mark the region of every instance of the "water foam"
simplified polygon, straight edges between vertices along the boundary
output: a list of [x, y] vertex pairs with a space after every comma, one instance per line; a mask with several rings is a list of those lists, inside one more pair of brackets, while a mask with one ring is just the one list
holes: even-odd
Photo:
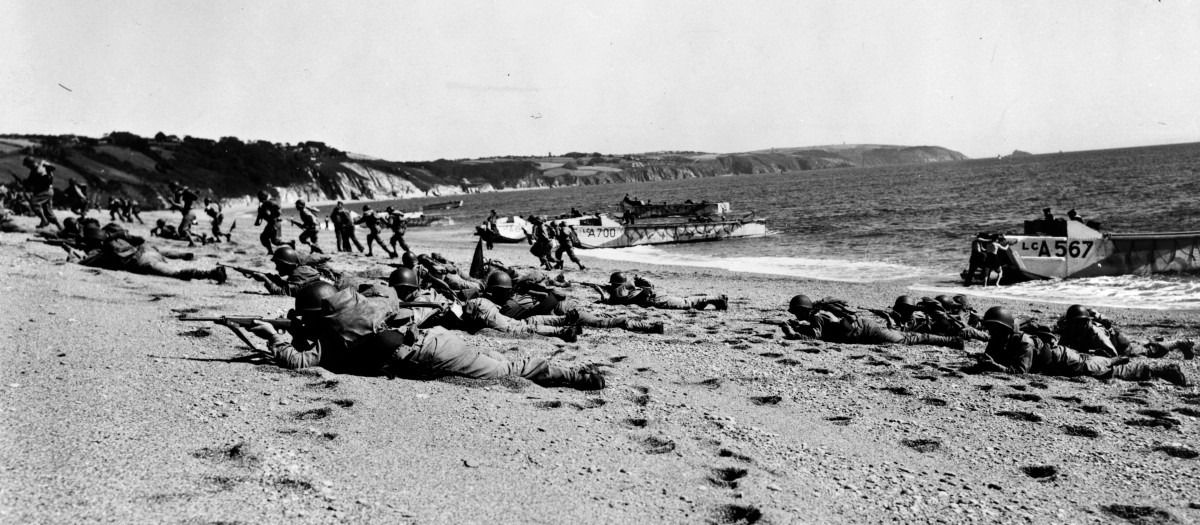
[[883, 262], [858, 261], [767, 256], [761, 257], [719, 257], [671, 252], [651, 246], [636, 246], [625, 248], [593, 249], [579, 252], [580, 254], [604, 259], [639, 263], [722, 269], [735, 272], [745, 272], [796, 277], [820, 280], [860, 283], [912, 278], [930, 275], [930, 270], [915, 267]]
[[1114, 276], [1052, 281], [1034, 281], [1003, 287], [945, 287], [914, 285], [909, 289], [936, 294], [962, 294], [972, 296], [1062, 304], [1080, 304], [1092, 306], [1163, 310], [1177, 310], [1200, 309], [1200, 280], [1186, 277], [1175, 277]]

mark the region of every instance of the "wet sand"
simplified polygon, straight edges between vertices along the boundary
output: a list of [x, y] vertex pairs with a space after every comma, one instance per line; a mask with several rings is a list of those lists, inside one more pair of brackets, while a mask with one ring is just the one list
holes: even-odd
[[[177, 314], [283, 314], [292, 300], [264, 295], [259, 284], [234, 273], [223, 286], [91, 269], [64, 262], [61, 249], [23, 241], [29, 234], [0, 235], [4, 283], [0, 288], [0, 404], [5, 422], [0, 437], [0, 520], [6, 523], [163, 522], [619, 523], [912, 522], [1107, 522], [1132, 517], [1155, 523], [1200, 520], [1196, 429], [1200, 390], [1166, 384], [960, 373], [983, 346], [975, 342], [964, 352], [934, 347], [848, 345], [786, 341], [763, 318], [782, 319], [787, 299], [797, 293], [841, 297], [859, 306], [882, 307], [907, 290], [904, 282], [853, 284], [649, 265], [632, 268], [582, 255], [588, 271], [567, 271], [568, 279], [601, 282], [616, 268], [645, 276], [666, 294], [725, 293], [732, 299], [729, 312], [630, 310], [634, 316], [666, 322], [666, 334], [644, 335], [615, 330], [588, 330], [575, 345], [544, 338], [519, 338], [488, 332], [463, 337], [481, 348], [601, 365], [610, 385], [603, 392], [545, 389], [519, 379], [489, 382], [450, 380], [422, 382], [331, 374], [319, 369], [291, 371], [233, 360], [247, 351], [225, 327], [177, 321]], [[1200, 336], [1196, 313], [1105, 309], [1134, 338]], [[270, 269], [251, 217], [240, 211], [233, 243], [196, 248], [196, 265], [231, 264]], [[418, 252], [434, 251], [467, 265], [475, 245], [466, 225], [411, 229], [407, 241]], [[384, 277], [386, 258], [338, 255], [334, 267]], [[498, 246], [486, 256], [510, 263], [533, 263], [524, 244]], [[1048, 321], [1062, 307], [1010, 301], [1000, 303]], [[596, 293], [576, 286], [570, 294], [591, 303]], [[184, 243], [152, 239], [152, 245], [184, 251]], [[143, 213], [150, 225], [160, 216], [177, 223], [178, 214]], [[1196, 360], [1183, 365], [1194, 381], [1200, 378]], [[332, 252], [333, 233], [322, 231], [321, 245]]]

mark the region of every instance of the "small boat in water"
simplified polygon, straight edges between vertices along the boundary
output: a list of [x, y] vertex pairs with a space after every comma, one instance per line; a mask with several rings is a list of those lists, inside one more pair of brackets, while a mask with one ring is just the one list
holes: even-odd
[[575, 231], [575, 245], [580, 248], [612, 248], [645, 245], [712, 241], [733, 238], [762, 236], [768, 233], [765, 221], [751, 216], [738, 219], [670, 217], [665, 220], [643, 221], [632, 223], [619, 222], [604, 214], [564, 219], [554, 219], [550, 221], [573, 226]]
[[421, 211], [432, 210], [455, 209], [462, 206], [463, 202], [461, 199], [456, 201], [451, 201], [421, 205]]
[[1097, 225], [1068, 220], [1039, 220], [1026, 221], [1024, 235], [1004, 235], [999, 243], [1005, 247], [998, 252], [1006, 284], [1023, 280], [1076, 278], [1133, 274], [1175, 273], [1200, 271], [1200, 232], [1144, 233], [1103, 233], [1092, 227]]
[[620, 204], [624, 217], [635, 219], [683, 216], [701, 217], [728, 214], [730, 210], [729, 202], [711, 202], [705, 201], [698, 203], [689, 201], [682, 203], [661, 203], [657, 204], [631, 199], [627, 194]]

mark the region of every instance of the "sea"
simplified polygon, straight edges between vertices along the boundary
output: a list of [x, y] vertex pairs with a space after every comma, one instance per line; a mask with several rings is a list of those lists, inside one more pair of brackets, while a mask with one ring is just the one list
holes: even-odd
[[428, 213], [451, 216], [455, 223], [447, 232], [465, 236], [493, 210], [502, 215], [560, 215], [574, 207], [583, 212], [617, 212], [624, 195], [653, 202], [729, 201], [734, 215], [750, 213], [767, 220], [770, 236], [698, 243], [578, 251], [581, 256], [631, 262], [714, 268], [798, 278], [865, 283], [899, 280], [921, 295], [952, 293], [1066, 304], [1157, 309], [1200, 309], [1200, 278], [1194, 275], [1127, 276], [1031, 282], [997, 288], [963, 287], [957, 275], [966, 267], [970, 241], [976, 232], [1020, 232], [1025, 219], [1039, 218], [1045, 206], [1061, 217], [1073, 208], [1086, 219], [1100, 222], [1104, 230], [1115, 232], [1200, 231], [1200, 143], [1024, 156], [916, 165], [856, 168], [498, 192], [398, 200], [388, 203], [402, 210], [416, 210], [421, 204], [462, 199], [462, 208]]

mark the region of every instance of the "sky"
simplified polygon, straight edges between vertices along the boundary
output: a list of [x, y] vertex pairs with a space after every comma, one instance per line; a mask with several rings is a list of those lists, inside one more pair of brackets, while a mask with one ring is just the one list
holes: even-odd
[[295, 143], [314, 139], [343, 150], [393, 160], [426, 160], [570, 152], [632, 153], [667, 150], [726, 152], [849, 143], [942, 146], [978, 159], [1019, 150], [1042, 153], [1200, 141], [1200, 1], [730, 1], [576, 1], [202, 2], [5, 0], [0, 25], [0, 133], [103, 135], [111, 131]]

